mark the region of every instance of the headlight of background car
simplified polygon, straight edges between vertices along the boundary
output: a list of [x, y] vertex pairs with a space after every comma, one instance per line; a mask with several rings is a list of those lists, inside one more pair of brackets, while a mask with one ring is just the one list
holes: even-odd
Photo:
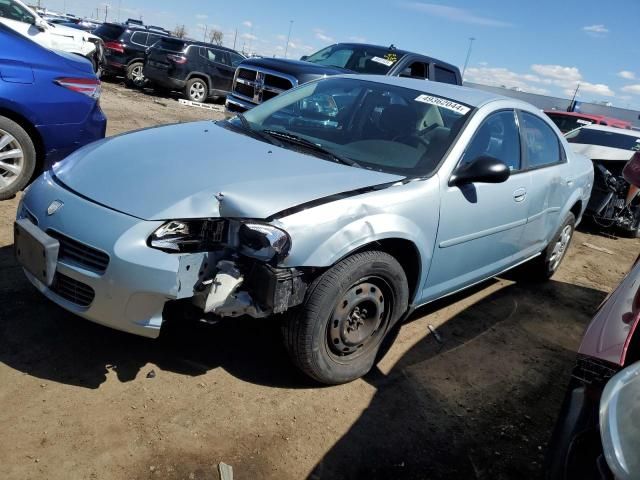
[[275, 258], [282, 261], [288, 254], [291, 246], [291, 240], [288, 234], [284, 231], [272, 225], [248, 221], [241, 224], [239, 232], [240, 253], [264, 261], [270, 261]]
[[176, 220], [167, 222], [156, 230], [149, 239], [149, 246], [171, 252], [189, 253], [205, 251], [221, 248], [221, 243], [226, 241], [228, 229], [226, 220], [217, 219], [215, 220]]

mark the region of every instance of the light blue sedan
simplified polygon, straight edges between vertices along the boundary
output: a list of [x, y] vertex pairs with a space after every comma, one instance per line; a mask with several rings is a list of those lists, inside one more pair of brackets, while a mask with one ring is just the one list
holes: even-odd
[[285, 343], [298, 367], [318, 381], [331, 384], [350, 381], [367, 373], [374, 363], [383, 340], [411, 310], [529, 261], [529, 276], [547, 280], [557, 270], [587, 203], [593, 179], [592, 162], [572, 152], [562, 135], [542, 112], [528, 104], [477, 90], [412, 79], [372, 76], [340, 76], [305, 84], [230, 120], [156, 127], [99, 141], [81, 149], [40, 177], [24, 195], [15, 224], [15, 250], [29, 280], [47, 297], [68, 310], [97, 323], [139, 335], [157, 337], [166, 318], [187, 310], [205, 320], [246, 315], [281, 320]]

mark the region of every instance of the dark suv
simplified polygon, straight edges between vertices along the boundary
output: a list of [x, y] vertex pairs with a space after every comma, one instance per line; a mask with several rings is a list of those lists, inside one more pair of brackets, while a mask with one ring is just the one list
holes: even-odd
[[217, 98], [226, 97], [232, 86], [236, 66], [246, 58], [234, 50], [220, 46], [199, 42], [168, 38], [163, 38], [146, 52], [144, 68], [144, 75], [154, 87], [182, 91], [187, 99], [197, 102], [203, 102], [210, 97]]
[[294, 60], [270, 58], [254, 58], [243, 61], [237, 69], [231, 94], [227, 96], [226, 109], [232, 112], [243, 112], [293, 87], [321, 77], [340, 74], [367, 74], [397, 76], [431, 80], [439, 82], [461, 85], [462, 79], [458, 68], [450, 64], [434, 58], [398, 49], [394, 46], [387, 47], [365, 44], [342, 43], [329, 46], [309, 56], [303, 56], [300, 61]]
[[140, 23], [127, 23], [123, 24], [115, 23], [105, 23], [98, 27], [93, 33], [104, 40], [106, 63], [104, 69], [105, 74], [124, 76], [126, 83], [130, 86], [142, 87], [146, 84], [143, 72], [143, 67], [145, 50], [162, 38], [170, 38], [170, 32], [159, 27], [151, 26], [145, 26]]

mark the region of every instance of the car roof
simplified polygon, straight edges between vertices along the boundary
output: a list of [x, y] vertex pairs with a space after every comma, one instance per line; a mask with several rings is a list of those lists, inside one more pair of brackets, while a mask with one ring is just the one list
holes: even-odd
[[626, 135], [634, 137], [640, 138], [640, 131], [607, 126], [601, 125], [597, 125], [594, 124], [590, 125], [586, 125], [580, 128], [584, 129], [601, 131]]
[[340, 75], [340, 77], [357, 79], [402, 87], [423, 92], [427, 94], [439, 96], [457, 101], [473, 107], [479, 107], [490, 102], [501, 100], [508, 101], [516, 108], [519, 106], [531, 108], [533, 106], [528, 103], [523, 101], [486, 91], [462, 86], [426, 80], [392, 76], [374, 75]]

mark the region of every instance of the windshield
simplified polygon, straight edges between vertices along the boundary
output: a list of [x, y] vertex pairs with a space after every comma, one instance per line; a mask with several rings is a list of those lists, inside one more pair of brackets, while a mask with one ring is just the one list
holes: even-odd
[[35, 17], [26, 9], [18, 3], [10, 0], [0, 0], [0, 16], [8, 19], [31, 24], [35, 22]]
[[366, 74], [375, 74], [386, 75], [391, 68], [403, 55], [398, 53], [395, 49], [387, 49], [373, 46], [357, 45], [342, 45], [338, 44], [323, 49], [307, 58], [306, 61], [316, 64], [335, 67], [342, 68], [359, 73]]
[[[351, 78], [331, 78], [309, 83], [289, 91], [246, 112], [243, 119], [235, 118], [230, 121], [236, 126], [244, 125], [256, 132], [273, 136], [274, 132], [287, 133], [288, 137], [277, 135], [284, 147], [298, 149], [330, 161], [338, 160], [362, 168], [407, 176], [428, 176], [434, 172], [471, 111], [471, 107], [449, 99], [406, 88]], [[303, 140], [294, 144], [290, 142], [293, 136]], [[304, 143], [310, 142], [317, 148], [305, 148]], [[333, 155], [322, 155], [321, 150]]]
[[561, 114], [547, 113], [549, 117], [556, 125], [561, 132], [565, 133], [575, 129], [583, 126], [598, 123], [594, 120], [586, 118], [582, 118], [575, 116], [565, 115]]
[[606, 131], [584, 128], [580, 128], [567, 134], [566, 138], [569, 143], [575, 143], [601, 146], [619, 149], [636, 151], [640, 151], [640, 138], [636, 136], [621, 133]]

